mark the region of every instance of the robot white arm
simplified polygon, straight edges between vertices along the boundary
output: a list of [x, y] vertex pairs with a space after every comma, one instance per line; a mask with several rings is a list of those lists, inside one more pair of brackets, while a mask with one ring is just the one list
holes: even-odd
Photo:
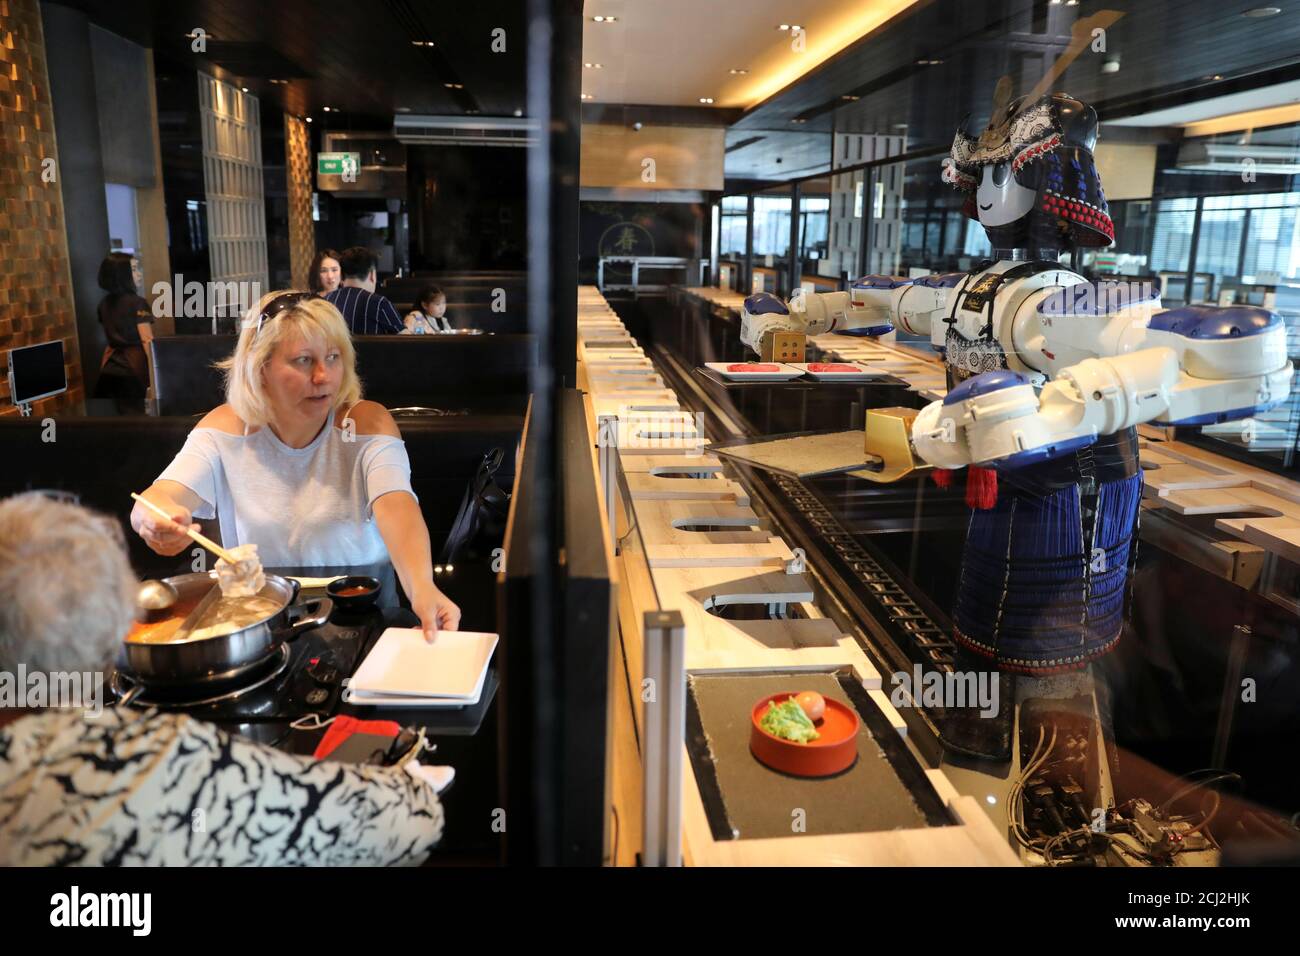
[[770, 293], [756, 293], [746, 298], [742, 311], [741, 343], [760, 354], [764, 335], [779, 331], [793, 331], [812, 336], [830, 332], [848, 335], [883, 335], [893, 330], [896, 293], [907, 288], [911, 281], [900, 277], [872, 275], [855, 280], [848, 291], [809, 294], [799, 289], [786, 304]]
[[1013, 371], [990, 372], [969, 379], [918, 414], [913, 430], [913, 443], [920, 457], [942, 468], [988, 463], [1010, 468], [1056, 457], [1090, 444], [1098, 437], [1141, 423], [1200, 425], [1250, 417], [1287, 399], [1294, 370], [1286, 352], [1286, 330], [1279, 316], [1262, 309], [1193, 306], [1157, 313], [1153, 298], [1115, 306], [1104, 301], [1107, 286], [1086, 284], [1035, 292], [1022, 302], [1010, 327], [1015, 354], [1028, 370], [1046, 372], [1052, 379], [1037, 396], [1026, 375]]

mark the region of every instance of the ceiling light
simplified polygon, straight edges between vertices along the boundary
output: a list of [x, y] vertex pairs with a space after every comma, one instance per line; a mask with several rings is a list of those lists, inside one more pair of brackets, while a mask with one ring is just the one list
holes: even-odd
[[1243, 12], [1242, 16], [1249, 18], [1264, 18], [1273, 16], [1282, 13], [1281, 8], [1272, 6], [1265, 6], [1249, 9]]
[[331, 107], [329, 106], [324, 106], [323, 109], [324, 112], [329, 112], [331, 111]]
[[799, 25], [792, 25], [790, 29], [793, 31], [802, 31], [803, 27]]
[[241, 87], [241, 91], [244, 93], [248, 93], [250, 88], [246, 87]]
[[456, 90], [460, 90], [464, 88], [464, 85], [460, 83], [448, 82], [443, 84], [446, 88]]
[[1100, 69], [1103, 74], [1113, 74], [1119, 72], [1121, 65], [1120, 61], [1117, 59], [1113, 59], [1103, 62]]
[[1080, 0], [1067, 0], [1066, 6], [1077, 6]]
[[590, 100], [594, 98], [592, 94], [586, 93], [581, 93], [581, 100]]
[[305, 122], [307, 123], [311, 123], [313, 122], [313, 118], [309, 116], [305, 118]]
[[699, 97], [699, 103], [704, 104], [714, 104], [714, 98], [710, 97]]
[[434, 41], [427, 41], [416, 40], [412, 41], [413, 46], [433, 47], [436, 45]]
[[396, 112], [403, 113], [407, 113], [411, 112], [411, 107], [407, 106], [400, 106], [396, 108]]
[[609, 23], [616, 22], [617, 18], [616, 16], [606, 16], [596, 15], [591, 18], [594, 22], [601, 23]]
[[1218, 81], [1223, 79], [1222, 75], [1218, 74], [1213, 75], [1204, 77], [1205, 80], [1212, 81]]
[[523, 109], [516, 108], [513, 112], [514, 117], [523, 117]]
[[728, 72], [732, 75], [745, 75], [749, 73], [749, 69], [737, 69], [733, 68]]
[[602, 69], [603, 65], [599, 63], [584, 63], [584, 68], [589, 69]]
[[799, 124], [803, 124], [807, 122], [807, 118], [795, 118], [790, 121], [793, 123]]
[[841, 97], [844, 101], [857, 101], [861, 98], [856, 95], [846, 94]]
[[778, 26], [778, 30], [783, 31], [787, 31], [791, 29], [790, 24], [781, 24]]
[[272, 78], [268, 81], [272, 84], [277, 85], [287, 85], [289, 81], [285, 79], [276, 78]]

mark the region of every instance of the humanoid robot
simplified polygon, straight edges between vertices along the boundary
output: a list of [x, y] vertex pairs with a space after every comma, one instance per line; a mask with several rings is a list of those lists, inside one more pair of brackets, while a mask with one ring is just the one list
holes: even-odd
[[[756, 351], [774, 330], [875, 336], [897, 328], [926, 336], [945, 359], [949, 391], [917, 414], [911, 433], [913, 453], [950, 480], [955, 469], [968, 468], [967, 499], [973, 509], [953, 608], [954, 641], [964, 650], [956, 667], [982, 666], [1051, 683], [1113, 649], [1120, 636], [1142, 488], [1135, 426], [1141, 423], [1196, 425], [1248, 418], [1287, 399], [1292, 376], [1282, 319], [1263, 308], [1190, 306], [1162, 311], [1157, 291], [1115, 282], [1091, 282], [1058, 263], [1063, 251], [1111, 244], [1114, 231], [1092, 155], [1098, 123], [1094, 109], [1060, 93], [997, 106], [987, 129], [977, 135], [958, 131], [943, 170], [943, 179], [967, 194], [965, 212], [985, 227], [996, 258], [971, 272], [908, 278], [874, 275], [853, 282], [848, 292], [796, 296], [787, 304], [764, 292], [747, 298], [742, 317], [742, 341]], [[940, 725], [946, 745], [969, 754], [1006, 759], [1010, 751], [1010, 721], [964, 721], [956, 715]]]

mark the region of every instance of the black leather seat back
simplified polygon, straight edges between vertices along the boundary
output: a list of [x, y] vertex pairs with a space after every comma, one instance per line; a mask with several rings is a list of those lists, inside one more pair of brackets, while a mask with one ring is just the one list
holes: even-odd
[[[366, 397], [389, 407], [414, 404], [442, 406], [449, 402], [473, 408], [476, 397], [528, 394], [528, 372], [537, 359], [537, 342], [531, 335], [502, 335], [470, 336], [355, 336], [358, 370]], [[161, 336], [153, 341], [156, 393], [159, 415], [192, 415], [205, 412], [225, 402], [223, 380], [213, 364], [232, 352], [236, 339], [225, 335]]]
[[[57, 418], [52, 442], [42, 440], [48, 433], [37, 418], [0, 418], [0, 460], [7, 464], [0, 472], [0, 498], [28, 490], [55, 490], [75, 494], [83, 505], [113, 515], [121, 522], [134, 570], [141, 576], [159, 576], [191, 570], [189, 550], [172, 559], [155, 554], [129, 528], [130, 492], [145, 490], [177, 454], [196, 421], [187, 417], [126, 416], [111, 418]], [[485, 454], [497, 446], [506, 451], [497, 481], [508, 491], [513, 480], [516, 450], [522, 432], [523, 414], [509, 414], [444, 417], [404, 417], [397, 419], [412, 466], [412, 485], [429, 529], [435, 557], [450, 530], [465, 489]], [[215, 521], [205, 523], [205, 531], [219, 541]]]

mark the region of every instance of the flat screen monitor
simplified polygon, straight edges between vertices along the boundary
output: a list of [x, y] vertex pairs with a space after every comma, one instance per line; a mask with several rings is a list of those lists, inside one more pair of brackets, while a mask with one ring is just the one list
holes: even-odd
[[15, 405], [25, 405], [39, 399], [65, 392], [67, 387], [64, 363], [64, 345], [62, 339], [35, 345], [12, 349], [9, 353], [8, 366], [11, 399]]

